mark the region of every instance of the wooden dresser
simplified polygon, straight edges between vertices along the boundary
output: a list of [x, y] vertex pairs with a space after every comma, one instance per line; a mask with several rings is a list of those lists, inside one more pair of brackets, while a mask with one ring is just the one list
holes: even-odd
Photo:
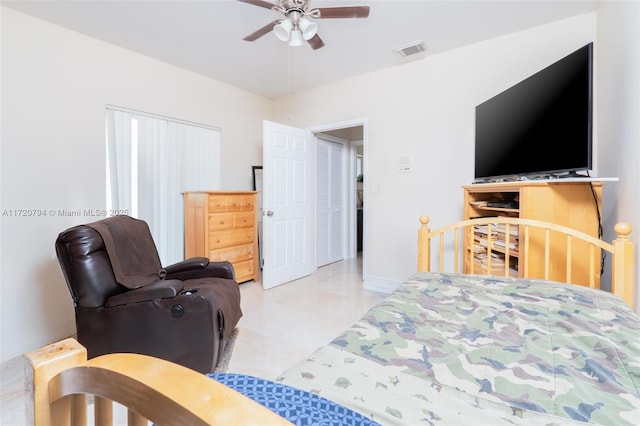
[[259, 273], [258, 260], [257, 216], [258, 201], [256, 191], [210, 191], [208, 192], [189, 192], [183, 193], [184, 201], [184, 234], [185, 258], [200, 256], [206, 257], [213, 261], [228, 260], [234, 265], [237, 283], [253, 280], [257, 282]]

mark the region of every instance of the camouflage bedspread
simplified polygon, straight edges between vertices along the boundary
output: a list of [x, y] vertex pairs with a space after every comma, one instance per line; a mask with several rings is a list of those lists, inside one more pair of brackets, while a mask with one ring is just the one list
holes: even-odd
[[640, 318], [619, 299], [606, 292], [570, 285], [542, 281], [453, 274], [419, 273], [412, 277], [344, 333], [278, 378], [283, 383], [314, 392], [351, 408], [383, 424], [417, 425], [421, 424], [482, 425], [515, 424], [532, 425], [567, 424], [640, 425]]

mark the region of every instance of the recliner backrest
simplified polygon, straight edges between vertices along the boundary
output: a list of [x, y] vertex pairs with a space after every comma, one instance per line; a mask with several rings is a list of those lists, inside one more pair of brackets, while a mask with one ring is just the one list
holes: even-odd
[[80, 225], [69, 229], [59, 234], [55, 246], [58, 259], [71, 294], [76, 307], [85, 308], [94, 308], [104, 306], [108, 298], [129, 290], [117, 282], [113, 270], [103, 239], [96, 230], [88, 226]]

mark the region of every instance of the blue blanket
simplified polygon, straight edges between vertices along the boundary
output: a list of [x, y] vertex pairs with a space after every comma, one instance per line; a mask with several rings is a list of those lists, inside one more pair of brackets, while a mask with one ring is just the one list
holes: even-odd
[[250, 398], [298, 426], [306, 425], [321, 426], [372, 426], [379, 424], [350, 409], [312, 393], [279, 383], [247, 375], [227, 373], [213, 373], [208, 376]]

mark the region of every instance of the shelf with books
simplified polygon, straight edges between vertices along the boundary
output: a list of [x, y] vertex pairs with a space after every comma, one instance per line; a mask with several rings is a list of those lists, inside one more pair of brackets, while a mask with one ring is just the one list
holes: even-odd
[[519, 228], [506, 225], [478, 225], [474, 227], [473, 234], [473, 253], [474, 265], [479, 266], [484, 273], [490, 273], [494, 270], [504, 271], [507, 262], [510, 270], [510, 275], [517, 276], [518, 272], [519, 242]]
[[[572, 227], [597, 238], [599, 226], [598, 220], [601, 210], [602, 190], [603, 182], [592, 181], [560, 182], [549, 183], [532, 181], [491, 184], [476, 184], [464, 186], [464, 219], [470, 219], [480, 217], [496, 217], [505, 216], [541, 220]], [[525, 232], [514, 225], [507, 235], [506, 230], [488, 229], [475, 229], [465, 239], [465, 248], [468, 254], [473, 249], [473, 256], [466, 256], [464, 267], [464, 272], [487, 273], [499, 269], [503, 271], [507, 260], [512, 274], [522, 276], [526, 268], [529, 277], [543, 278], [545, 273], [544, 266], [544, 246], [541, 242], [543, 236], [532, 231], [528, 236], [526, 246], [520, 237], [524, 238]], [[574, 247], [573, 275], [577, 284], [588, 283], [589, 275], [584, 259], [588, 259], [587, 247]], [[562, 260], [554, 260], [550, 275], [551, 279], [563, 281], [566, 268]], [[552, 239], [550, 251], [561, 251], [567, 244], [565, 240]]]
[[[474, 263], [474, 273], [478, 274], [499, 275], [503, 275], [504, 267], [504, 263], [496, 262], [497, 263], [492, 262], [490, 268], [487, 261], [475, 260]], [[518, 271], [517, 265], [509, 265], [509, 276], [514, 277], [518, 277], [519, 272]]]
[[519, 213], [519, 194], [507, 192], [508, 193], [484, 193], [468, 201], [468, 204], [471, 209], [475, 211], [476, 216], [491, 216], [495, 215], [506, 216], [513, 216], [517, 217]]

